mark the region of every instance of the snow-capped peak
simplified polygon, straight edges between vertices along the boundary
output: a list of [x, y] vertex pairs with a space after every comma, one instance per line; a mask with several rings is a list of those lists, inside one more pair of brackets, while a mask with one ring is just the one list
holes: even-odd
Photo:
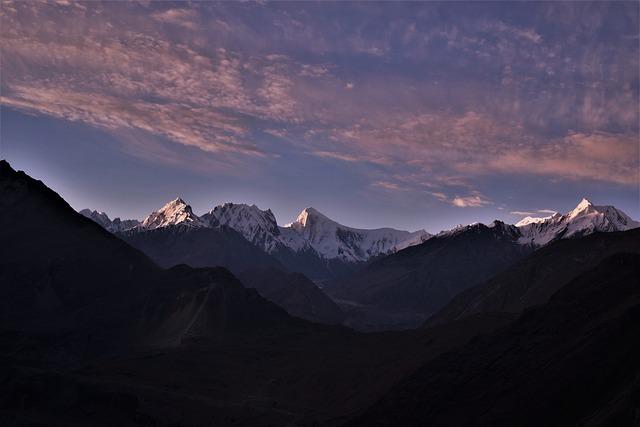
[[251, 205], [243, 204], [226, 203], [217, 206], [202, 216], [202, 220], [211, 227], [223, 225], [231, 228], [243, 235], [246, 239], [268, 252], [273, 251], [280, 243], [278, 238], [280, 231], [274, 215], [270, 209], [264, 210], [259, 209], [255, 204]]
[[299, 230], [318, 222], [327, 222], [337, 224], [335, 221], [333, 221], [312, 207], [307, 207], [299, 214], [294, 222], [285, 225], [285, 227], [289, 227], [294, 228]]
[[207, 226], [199, 217], [193, 213], [191, 208], [185, 201], [180, 198], [176, 198], [165, 205], [157, 211], [155, 211], [145, 218], [141, 223], [140, 228], [148, 230], [176, 225], [183, 225], [191, 227], [202, 227]]
[[285, 245], [295, 250], [310, 246], [322, 257], [328, 259], [338, 258], [349, 262], [364, 261], [372, 257], [396, 251], [412, 245], [421, 243], [431, 236], [423, 230], [411, 232], [386, 228], [366, 230], [344, 226], [332, 220], [315, 209], [308, 207], [301, 212], [295, 221], [282, 228], [282, 237]]
[[555, 214], [550, 217], [540, 219], [531, 217], [528, 221], [522, 220], [517, 224], [522, 235], [520, 242], [527, 243], [539, 246], [558, 239], [583, 236], [596, 232], [602, 232], [625, 231], [633, 228], [640, 227], [640, 222], [635, 221], [623, 212], [612, 206], [597, 206], [590, 202], [587, 198], [583, 198], [577, 206], [565, 215]]
[[594, 206], [587, 198], [583, 198], [580, 202], [572, 211], [567, 214], [569, 218], [573, 218], [596, 210]]

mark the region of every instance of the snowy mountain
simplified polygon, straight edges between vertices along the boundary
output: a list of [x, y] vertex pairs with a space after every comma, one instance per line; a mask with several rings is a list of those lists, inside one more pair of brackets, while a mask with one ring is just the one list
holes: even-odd
[[164, 227], [179, 225], [190, 227], [206, 227], [205, 222], [192, 212], [191, 207], [180, 198], [176, 198], [162, 207], [162, 208], [146, 217], [138, 227], [139, 230], [151, 230]]
[[623, 231], [640, 227], [640, 222], [635, 221], [621, 211], [612, 206], [598, 206], [594, 205], [584, 197], [581, 202], [571, 211], [564, 215], [557, 213], [547, 218], [536, 218], [528, 217], [517, 223], [521, 236], [519, 240], [521, 243], [541, 246], [558, 239], [584, 236], [597, 232], [604, 232]]
[[225, 225], [241, 233], [245, 238], [269, 253], [279, 252], [287, 249], [294, 252], [307, 252], [312, 249], [319, 257], [327, 260], [336, 259], [347, 262], [356, 262], [365, 261], [372, 257], [396, 251], [412, 245], [420, 243], [431, 236], [423, 230], [414, 233], [387, 228], [369, 230], [357, 229], [344, 226], [328, 218], [313, 208], [305, 208], [293, 223], [279, 227], [271, 210], [261, 210], [254, 205], [226, 203], [215, 208], [202, 216], [202, 220], [210, 227]]
[[271, 253], [278, 249], [283, 244], [280, 238], [280, 229], [271, 210], [261, 210], [255, 205], [225, 203], [222, 205], [217, 206], [206, 214], [202, 215], [201, 219], [210, 227], [214, 227], [223, 225], [231, 228], [238, 232], [255, 245], [261, 248], [266, 252]]
[[107, 214], [103, 212], [99, 212], [95, 210], [83, 209], [79, 213], [97, 223], [110, 232], [115, 233], [125, 231], [133, 228], [139, 225], [139, 220], [121, 220], [120, 218], [116, 218], [113, 220], [110, 219]]
[[348, 262], [361, 262], [376, 256], [391, 253], [426, 240], [432, 236], [423, 230], [412, 232], [397, 230], [391, 228], [369, 229], [358, 229], [344, 226], [330, 219], [311, 207], [303, 210], [294, 222], [281, 228], [281, 235], [285, 245], [295, 250], [303, 249], [307, 245], [313, 248], [318, 254], [327, 259], [338, 259]]

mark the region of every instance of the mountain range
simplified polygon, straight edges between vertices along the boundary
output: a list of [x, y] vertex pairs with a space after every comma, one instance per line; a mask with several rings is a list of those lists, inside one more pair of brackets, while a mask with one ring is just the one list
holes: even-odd
[[[201, 216], [194, 214], [190, 206], [180, 198], [176, 198], [142, 220], [121, 220], [117, 218], [111, 221], [105, 213], [83, 209], [80, 213], [94, 220], [108, 230], [116, 233], [125, 232], [140, 232], [178, 225], [194, 228], [213, 228], [223, 226], [233, 229], [254, 245], [277, 258], [284, 266], [296, 268], [318, 282], [337, 277], [344, 271], [351, 272], [355, 269], [344, 266], [363, 264], [378, 257], [394, 253], [406, 248], [424, 243], [433, 236], [423, 230], [411, 232], [387, 228], [364, 230], [341, 225], [312, 208], [305, 208], [292, 223], [280, 227], [270, 209], [262, 210], [255, 205], [227, 203], [217, 206]], [[573, 210], [564, 215], [557, 213], [548, 217], [527, 217], [515, 224], [517, 231], [513, 235], [520, 244], [539, 247], [558, 239], [582, 236], [597, 232], [623, 231], [640, 226], [640, 222], [635, 221], [621, 211], [612, 206], [595, 206], [585, 197]], [[475, 224], [471, 224], [440, 232], [437, 237], [447, 237], [463, 232]]]
[[[255, 205], [225, 203], [198, 217], [184, 200], [176, 198], [141, 221], [109, 222], [105, 215], [86, 210], [80, 211], [144, 252], [161, 265], [168, 267], [182, 262], [194, 267], [223, 266], [246, 279], [260, 269], [269, 268], [284, 273], [269, 275], [270, 279], [253, 278], [252, 282], [262, 284], [261, 295], [281, 296], [280, 300], [270, 299], [293, 313], [304, 313], [308, 320], [334, 322], [342, 317], [347, 325], [362, 330], [393, 329], [415, 327], [442, 308], [461, 292], [482, 283], [538, 249], [554, 241], [582, 237], [598, 232], [614, 232], [637, 228], [640, 224], [613, 206], [596, 206], [584, 198], [571, 212], [540, 218], [527, 217], [513, 226], [497, 220], [488, 225], [477, 223], [443, 231], [434, 236], [424, 231], [410, 232], [386, 228], [370, 230], [356, 229], [339, 224], [312, 208], [305, 208], [295, 221], [279, 227], [271, 210], [261, 210]], [[314, 290], [307, 286], [300, 289], [310, 291], [306, 298], [316, 307], [332, 308], [311, 317], [309, 307], [286, 305], [282, 286], [289, 282], [285, 272], [300, 273], [322, 288]], [[335, 316], [338, 303], [346, 316]], [[118, 226], [124, 223], [134, 226], [124, 231]]]
[[[465, 268], [488, 277], [455, 296], [420, 328], [363, 334], [343, 326], [318, 324], [298, 317], [313, 318], [319, 311], [341, 317], [305, 276], [285, 270], [276, 259], [229, 226], [187, 223], [114, 234], [76, 212], [56, 192], [0, 160], [0, 425], [321, 426], [402, 425], [523, 425], [631, 426], [638, 424], [640, 347], [636, 338], [640, 324], [640, 229], [597, 232], [615, 214], [611, 208], [583, 206], [565, 224], [567, 229], [593, 218], [594, 227], [583, 227], [584, 232], [560, 234], [544, 245], [523, 242], [521, 228], [495, 221], [489, 225], [470, 224], [362, 264], [364, 269], [354, 274], [355, 298], [363, 291], [370, 304], [389, 311], [424, 306], [434, 311], [430, 298], [420, 298], [441, 286], [453, 295], [453, 283], [465, 288], [464, 280], [457, 281]], [[194, 267], [182, 263], [165, 269], [125, 241], [128, 236], [161, 236], [157, 258], [190, 239], [215, 240], [222, 245], [211, 256], [255, 272], [238, 277], [224, 267]], [[355, 280], [355, 275], [374, 271], [390, 280], [371, 288]], [[166, 217], [185, 217], [189, 210], [180, 207], [164, 217], [156, 215], [153, 224], [162, 224]], [[234, 257], [246, 250], [269, 265]], [[397, 277], [398, 289], [392, 293], [391, 278]], [[419, 282], [434, 267], [431, 281]], [[377, 297], [379, 291], [389, 292], [389, 299]], [[450, 267], [438, 270], [436, 260]]]
[[226, 226], [240, 233], [244, 238], [289, 266], [297, 265], [302, 267], [300, 271], [319, 281], [339, 275], [343, 270], [349, 270], [348, 266], [363, 263], [373, 258], [391, 253], [426, 240], [431, 236], [423, 230], [410, 232], [388, 228], [365, 230], [344, 226], [328, 218], [313, 208], [307, 208], [302, 211], [295, 221], [284, 226], [279, 226], [271, 210], [261, 210], [255, 205], [226, 203], [216, 207], [200, 217], [194, 214], [190, 206], [180, 198], [176, 198], [142, 220], [109, 221], [107, 215], [86, 209], [79, 212], [94, 220], [112, 232], [142, 232], [165, 227], [181, 225], [193, 228]]

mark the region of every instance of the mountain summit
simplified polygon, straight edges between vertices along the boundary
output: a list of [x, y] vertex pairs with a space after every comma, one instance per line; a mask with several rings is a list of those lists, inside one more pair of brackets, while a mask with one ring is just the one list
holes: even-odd
[[225, 203], [222, 205], [217, 206], [202, 216], [202, 220], [211, 227], [220, 226], [226, 226], [231, 228], [238, 232], [255, 245], [269, 253], [275, 251], [281, 243], [279, 239], [280, 231], [274, 215], [270, 209], [264, 210], [260, 210], [255, 204], [251, 205], [243, 204]]
[[207, 225], [196, 215], [193, 212], [191, 208], [185, 201], [180, 198], [176, 198], [148, 216], [142, 221], [140, 228], [147, 230], [176, 225], [182, 225], [190, 227], [203, 227]]

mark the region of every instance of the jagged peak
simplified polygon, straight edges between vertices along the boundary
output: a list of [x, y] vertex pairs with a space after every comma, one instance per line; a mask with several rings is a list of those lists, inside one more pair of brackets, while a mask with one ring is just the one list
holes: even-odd
[[191, 207], [181, 198], [179, 197], [176, 197], [176, 198], [167, 203], [164, 207], [180, 205], [179, 206]]
[[255, 204], [250, 204], [252, 205], [241, 203], [226, 202], [216, 206], [207, 213], [215, 215], [215, 214], [223, 211], [234, 210], [238, 210], [242, 211], [251, 212], [260, 216], [264, 216], [265, 215], [271, 218], [275, 221], [275, 219], [271, 210], [271, 209], [262, 210]]
[[583, 211], [593, 206], [594, 206], [591, 201], [584, 197], [583, 197], [581, 201], [578, 204], [573, 210], [572, 212], [578, 212]]
[[198, 216], [193, 213], [191, 206], [186, 203], [182, 198], [178, 197], [163, 205], [163, 207], [158, 210], [153, 212], [143, 220], [140, 226], [145, 229], [152, 229], [175, 225], [204, 226], [204, 224]]
[[216, 206], [206, 214], [202, 216], [202, 219], [211, 226], [226, 225], [239, 231], [250, 240], [253, 240], [252, 235], [260, 228], [278, 235], [279, 231], [275, 217], [273, 213], [270, 209], [262, 210], [255, 204], [249, 204], [225, 202], [223, 204]]

